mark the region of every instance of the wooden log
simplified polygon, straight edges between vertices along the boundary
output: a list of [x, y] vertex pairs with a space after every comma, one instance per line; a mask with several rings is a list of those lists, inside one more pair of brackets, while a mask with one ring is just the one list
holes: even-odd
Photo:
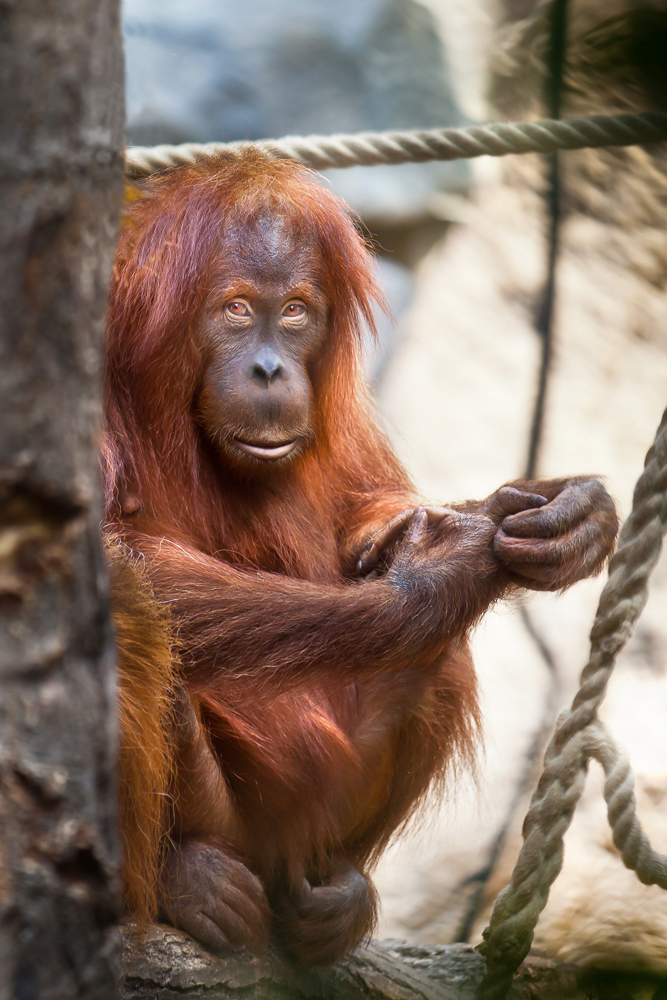
[[[123, 930], [123, 1000], [241, 1000], [352, 1000], [363, 996], [377, 1000], [474, 1000], [484, 969], [484, 959], [470, 944], [414, 945], [395, 940], [371, 941], [330, 970], [294, 967], [273, 947], [265, 957], [241, 953], [222, 956], [213, 954], [182, 932], [163, 926], [152, 926], [141, 937], [131, 926]], [[509, 997], [515, 1000], [586, 1000], [605, 994], [598, 993], [588, 971], [532, 956], [522, 967]]]

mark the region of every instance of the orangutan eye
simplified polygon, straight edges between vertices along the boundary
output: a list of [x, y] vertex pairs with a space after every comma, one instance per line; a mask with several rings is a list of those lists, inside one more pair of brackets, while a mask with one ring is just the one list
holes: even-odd
[[233, 300], [226, 304], [226, 310], [232, 317], [247, 317], [251, 315], [248, 305], [242, 300]]
[[305, 317], [307, 311], [305, 305], [300, 302], [289, 302], [283, 309], [282, 314], [285, 318], [294, 319]]

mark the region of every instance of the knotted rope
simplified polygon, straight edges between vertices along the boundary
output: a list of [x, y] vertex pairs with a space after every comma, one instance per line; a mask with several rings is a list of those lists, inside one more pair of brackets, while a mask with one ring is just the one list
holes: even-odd
[[480, 988], [479, 1000], [503, 1000], [511, 986], [514, 973], [529, 952], [536, 924], [563, 861], [563, 838], [584, 787], [588, 760], [593, 757], [602, 764], [606, 777], [604, 792], [613, 840], [626, 866], [635, 871], [641, 882], [667, 888], [667, 857], [654, 852], [637, 818], [633, 775], [627, 756], [620, 750], [597, 716], [618, 653], [625, 644], [648, 597], [647, 582], [660, 554], [667, 525], [667, 413], [666, 409], [634, 492], [632, 510], [621, 531], [617, 550], [610, 563], [608, 581], [603, 590], [591, 634], [591, 651], [571, 707], [560, 716], [544, 758], [544, 769], [522, 828], [524, 842], [508, 886], [499, 895], [480, 950], [486, 955], [487, 972]]
[[[517, 123], [496, 123], [469, 127], [359, 133], [260, 140], [251, 144], [275, 158], [294, 158], [316, 169], [472, 158], [484, 155], [497, 156], [527, 152], [552, 153], [556, 151], [652, 143], [667, 139], [667, 112], [642, 113]], [[203, 144], [160, 145], [151, 147], [127, 147], [125, 155], [126, 173], [130, 178], [139, 179], [166, 168], [193, 163], [200, 159], [243, 148], [247, 143], [214, 143]]]

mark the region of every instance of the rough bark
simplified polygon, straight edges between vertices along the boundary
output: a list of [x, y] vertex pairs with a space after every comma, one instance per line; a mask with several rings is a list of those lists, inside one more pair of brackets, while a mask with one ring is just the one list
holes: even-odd
[[[470, 945], [412, 945], [393, 940], [375, 941], [361, 948], [329, 971], [293, 967], [272, 949], [265, 958], [244, 954], [217, 957], [184, 933], [157, 925], [138, 937], [132, 928], [124, 928], [123, 961], [124, 974], [123, 1000], [252, 1000], [360, 1000], [474, 1000], [484, 972], [484, 958]], [[648, 994], [657, 984], [648, 977], [607, 976], [534, 956], [522, 966], [509, 996], [510, 1000], [628, 1000], [635, 995]]]
[[107, 288], [122, 193], [123, 85], [118, 0], [0, 0], [0, 998], [107, 998], [116, 994], [116, 875], [118, 858], [113, 781], [115, 746], [112, 642], [108, 622], [106, 581], [98, 537], [99, 497], [97, 446], [100, 417], [100, 347]]

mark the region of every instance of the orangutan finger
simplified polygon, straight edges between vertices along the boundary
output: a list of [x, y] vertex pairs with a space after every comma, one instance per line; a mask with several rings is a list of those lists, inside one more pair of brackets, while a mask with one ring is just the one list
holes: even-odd
[[357, 570], [360, 575], [367, 576], [369, 571], [377, 566], [381, 557], [387, 549], [394, 545], [400, 536], [409, 526], [418, 512], [426, 512], [427, 523], [439, 523], [447, 512], [444, 508], [430, 507], [432, 508], [414, 507], [403, 511], [381, 528], [372, 538], [357, 563]]
[[410, 520], [409, 527], [404, 540], [405, 545], [416, 545], [424, 539], [429, 526], [429, 519], [427, 510], [422, 507], [416, 507]]
[[422, 509], [426, 510], [429, 526], [434, 526], [442, 522], [442, 520], [456, 512], [450, 508], [442, 506], [426, 506]]
[[602, 567], [608, 548], [594, 526], [585, 520], [567, 535], [554, 539], [522, 539], [505, 535], [502, 528], [495, 534], [493, 547], [494, 552], [512, 574], [520, 577], [522, 581], [538, 582], [543, 585], [540, 589], [558, 589], [593, 574]]
[[410, 508], [403, 511], [397, 515], [373, 535], [360, 557], [356, 567], [358, 574], [369, 580], [372, 571], [377, 567], [382, 556], [390, 547], [396, 543], [402, 533], [407, 529], [417, 512], [424, 511], [428, 527], [440, 525], [446, 518], [459, 517], [458, 512], [443, 506], [430, 506]]
[[360, 556], [356, 567], [359, 574], [365, 576], [369, 571], [377, 566], [383, 551], [394, 543], [402, 532], [406, 529], [417, 508], [411, 508], [401, 512], [375, 533]]
[[561, 491], [554, 499], [540, 509], [521, 512], [506, 518], [502, 526], [505, 534], [519, 537], [533, 537], [552, 538], [566, 533], [589, 516], [593, 508], [591, 493], [576, 482]]
[[495, 520], [500, 520], [519, 512], [542, 507], [548, 503], [547, 498], [539, 494], [525, 493], [513, 487], [506, 486], [501, 488], [489, 497], [485, 503], [483, 512]]
[[573, 530], [554, 538], [526, 538], [509, 535], [504, 531], [504, 523], [495, 534], [493, 546], [495, 554], [507, 564], [525, 563], [549, 565], [553, 566], [566, 564], [586, 557], [590, 554], [596, 559], [601, 548], [599, 534], [595, 526], [588, 521], [582, 521]]

